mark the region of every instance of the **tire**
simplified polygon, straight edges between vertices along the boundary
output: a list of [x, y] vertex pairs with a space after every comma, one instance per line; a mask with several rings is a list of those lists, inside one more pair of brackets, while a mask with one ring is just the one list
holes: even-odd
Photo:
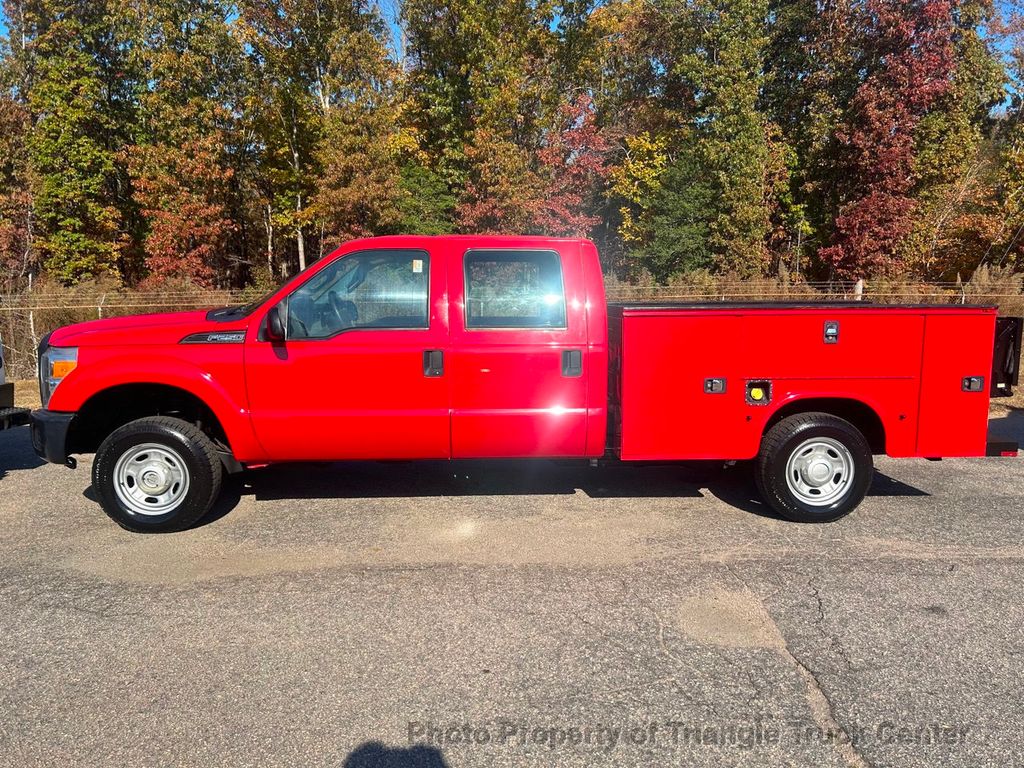
[[803, 413], [786, 418], [775, 425], [764, 435], [755, 468], [755, 480], [764, 500], [780, 515], [795, 522], [818, 523], [834, 521], [850, 513], [861, 503], [871, 485], [873, 473], [872, 451], [864, 435], [848, 421], [825, 413]]
[[151, 417], [133, 421], [117, 429], [106, 438], [97, 450], [92, 471], [93, 488], [105, 513], [126, 530], [142, 533], [160, 533], [184, 530], [194, 525], [209, 511], [220, 492], [223, 470], [213, 442], [199, 429], [190, 423], [172, 417]]

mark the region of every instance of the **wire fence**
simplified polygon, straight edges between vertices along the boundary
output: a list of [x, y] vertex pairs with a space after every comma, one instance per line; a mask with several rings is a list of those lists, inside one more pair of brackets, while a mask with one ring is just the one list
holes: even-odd
[[[983, 274], [974, 277], [970, 283], [950, 282], [794, 282], [778, 279], [735, 280], [704, 277], [666, 286], [630, 284], [609, 280], [607, 292], [610, 301], [629, 302], [814, 301], [845, 301], [858, 300], [883, 304], [996, 304], [1004, 314], [1024, 315], [1024, 288], [1021, 276], [1007, 273]], [[244, 303], [254, 300], [259, 292], [254, 290], [235, 291], [183, 290], [150, 291], [69, 289], [48, 289], [0, 296], [0, 335], [9, 378], [32, 378], [36, 376], [36, 350], [42, 337], [55, 328], [74, 323], [127, 315], [202, 309]]]
[[61, 291], [49, 290], [0, 295], [0, 332], [8, 378], [32, 378], [36, 376], [36, 350], [41, 339], [53, 329], [66, 325], [119, 316], [198, 309], [242, 303], [252, 299], [251, 292], [211, 291], [177, 291], [143, 292], [121, 291], [96, 293], [81, 291]]

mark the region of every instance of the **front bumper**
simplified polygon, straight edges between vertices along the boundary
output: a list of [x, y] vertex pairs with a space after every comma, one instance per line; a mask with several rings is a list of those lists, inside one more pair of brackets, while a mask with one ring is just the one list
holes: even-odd
[[49, 411], [49, 410], [35, 410], [31, 414], [31, 435], [34, 450], [39, 457], [49, 462], [59, 464], [67, 464], [69, 460], [67, 448], [68, 442], [68, 433], [75, 414]]

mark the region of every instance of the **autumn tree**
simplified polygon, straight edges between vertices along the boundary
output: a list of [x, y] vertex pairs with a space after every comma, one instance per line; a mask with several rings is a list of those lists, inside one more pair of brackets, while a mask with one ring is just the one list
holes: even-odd
[[323, 132], [323, 116], [329, 104], [329, 78], [332, 41], [337, 30], [352, 13], [353, 4], [326, 0], [244, 0], [239, 5], [239, 32], [249, 52], [253, 75], [253, 89], [247, 96], [247, 112], [251, 116], [261, 149], [261, 180], [267, 237], [271, 248], [279, 231], [293, 243], [294, 265], [300, 270], [305, 269], [311, 255], [308, 247], [314, 219], [310, 204], [319, 170], [316, 154]]
[[220, 0], [139, 2], [128, 11], [136, 36], [130, 58], [136, 70], [147, 74], [139, 80], [137, 93], [138, 113], [135, 143], [125, 151], [133, 186], [133, 198], [141, 217], [144, 273], [155, 279], [187, 281], [207, 288], [236, 276], [246, 254], [236, 252], [231, 261], [231, 237], [238, 227], [231, 214], [235, 168], [229, 152], [237, 143], [240, 130], [237, 118], [240, 95], [236, 90], [241, 74], [242, 49], [229, 27], [231, 8]]
[[116, 4], [103, 1], [69, 4], [55, 0], [8, 0], [4, 7], [12, 38], [21, 41], [11, 52], [13, 66], [21, 72], [24, 103], [33, 126], [25, 141], [27, 157], [33, 174], [33, 215], [39, 231], [34, 241], [50, 275], [69, 284], [104, 273], [117, 273], [125, 243], [125, 209], [130, 203], [124, 170], [118, 159], [133, 121], [132, 82], [124, 60], [123, 29]]
[[[1024, 262], [1024, 96], [1018, 88], [1011, 92], [1004, 115], [996, 122], [994, 152], [988, 155], [995, 161], [986, 167], [990, 172], [982, 185], [982, 190], [990, 195], [990, 208], [984, 214], [975, 216], [979, 231], [986, 242], [977, 265], [1010, 266], [1019, 269]], [[1024, 8], [1018, 3], [1011, 3], [1009, 11], [996, 27], [1008, 59], [1007, 70], [1011, 83], [1021, 83], [1024, 76]]]
[[589, 96], [582, 95], [561, 106], [537, 156], [541, 191], [533, 206], [532, 229], [538, 233], [559, 236], [587, 237], [601, 221], [597, 211], [599, 199], [604, 193], [610, 170], [608, 164], [611, 141], [597, 124], [592, 101]]
[[610, 271], [665, 282], [693, 269], [750, 276], [783, 269], [821, 278], [906, 274], [953, 279], [982, 265], [1024, 263], [1024, 44], [1024, 15], [995, 0], [410, 0], [392, 6], [390, 22], [367, 0], [135, 0], [131, 3], [3, 0], [8, 39], [0, 50], [0, 255], [12, 287], [41, 272], [67, 284], [107, 275], [134, 286], [146, 280], [237, 287], [301, 269], [345, 238], [404, 232], [540, 233], [594, 237]]
[[[616, 0], [593, 9], [586, 34], [594, 43], [577, 68], [581, 80], [594, 94], [598, 124], [618, 143], [612, 150], [607, 206], [604, 211], [605, 226], [597, 232], [607, 267], [626, 277], [644, 269], [664, 280], [683, 269], [685, 264], [707, 266], [706, 249], [696, 256], [681, 252], [653, 254], [651, 241], [672, 216], [687, 227], [694, 211], [663, 211], [657, 226], [654, 220], [660, 208], [656, 203], [668, 168], [681, 152], [692, 151], [690, 124], [696, 97], [677, 63], [688, 47], [679, 43], [678, 14], [664, 7], [639, 0]], [[707, 209], [697, 213], [705, 224]]]
[[913, 193], [917, 206], [913, 229], [901, 247], [901, 254], [910, 268], [921, 275], [954, 279], [958, 273], [969, 274], [980, 260], [979, 245], [994, 224], [991, 194], [996, 188], [992, 183], [992, 162], [998, 153], [993, 152], [992, 137], [994, 127], [993, 110], [1005, 99], [1007, 75], [992, 40], [980, 30], [992, 28], [996, 13], [992, 0], [963, 0], [954, 6], [953, 48], [954, 60], [951, 86], [922, 118], [915, 133], [914, 188]]
[[460, 198], [455, 217], [461, 230], [475, 232], [522, 232], [530, 230], [534, 205], [544, 185], [537, 175], [537, 152], [560, 101], [550, 78], [555, 38], [551, 28], [555, 10], [548, 0], [501, 0], [497, 3], [480, 0], [408, 0], [403, 11], [409, 57], [409, 83], [418, 118], [413, 122], [428, 158], [428, 166], [441, 174]]
[[842, 149], [840, 161], [843, 173], [839, 214], [836, 219], [832, 245], [821, 251], [821, 257], [839, 276], [850, 278], [875, 274], [899, 274], [906, 271], [907, 264], [896, 257], [902, 242], [913, 231], [916, 202], [913, 196], [915, 161], [915, 135], [918, 125], [932, 106], [949, 91], [953, 66], [953, 20], [951, 0], [916, 0], [910, 3], [893, 0], [868, 0], [860, 18], [866, 77], [858, 89], [837, 132]]
[[788, 224], [782, 238], [774, 243], [785, 251], [779, 256], [795, 271], [812, 271], [815, 252], [830, 239], [839, 204], [839, 189], [844, 173], [836, 162], [841, 146], [836, 132], [860, 83], [860, 50], [856, 32], [855, 0], [771, 0], [769, 6], [770, 24], [761, 106], [781, 134], [775, 150], [781, 150], [788, 177], [788, 187], [777, 187], [779, 213]]
[[615, 83], [603, 98], [626, 107], [636, 128], [625, 133], [626, 160], [613, 174], [613, 192], [619, 200], [620, 233], [635, 260], [665, 280], [676, 270], [698, 266], [749, 275], [763, 273], [770, 264], [769, 242], [778, 205], [776, 192], [786, 183], [785, 153], [775, 146], [780, 134], [760, 105], [767, 46], [768, 4], [759, 0], [732, 0], [723, 4], [700, 0], [681, 0], [641, 11], [641, 16], [620, 22], [612, 10], [603, 12], [601, 22], [624, 42], [606, 54]]
[[3, 270], [3, 283], [6, 291], [23, 286], [27, 280], [39, 273], [38, 255], [33, 245], [33, 201], [26, 141], [29, 135], [29, 115], [17, 74], [9, 65], [13, 60], [8, 49], [0, 60], [0, 266]]
[[[407, 219], [411, 179], [406, 175], [420, 168], [417, 159], [420, 153], [414, 131], [406, 123], [407, 100], [402, 90], [401, 70], [388, 53], [386, 29], [381, 18], [366, 13], [356, 25], [339, 29], [330, 64], [330, 98], [325, 102], [324, 137], [317, 156], [324, 173], [318, 181], [315, 204], [320, 220], [324, 222], [326, 235], [333, 240], [417, 230], [418, 224], [434, 229], [422, 222], [411, 222]], [[415, 190], [415, 194], [428, 194], [427, 190]]]

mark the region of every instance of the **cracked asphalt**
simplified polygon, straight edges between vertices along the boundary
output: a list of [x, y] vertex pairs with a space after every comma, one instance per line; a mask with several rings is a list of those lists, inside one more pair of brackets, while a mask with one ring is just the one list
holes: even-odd
[[[133, 536], [110, 523], [91, 498], [88, 459], [74, 471], [37, 462], [24, 429], [0, 435], [0, 766], [102, 765], [419, 767], [460, 766], [1021, 766], [1024, 710], [1022, 495], [1024, 460], [880, 461], [872, 495], [852, 517], [828, 526], [801, 526], [781, 521], [762, 507], [742, 467], [701, 466], [590, 469], [546, 463], [326, 465], [272, 468], [232, 480], [221, 503], [199, 529], [171, 536]], [[996, 413], [996, 429], [1024, 441], [1024, 411]]]

